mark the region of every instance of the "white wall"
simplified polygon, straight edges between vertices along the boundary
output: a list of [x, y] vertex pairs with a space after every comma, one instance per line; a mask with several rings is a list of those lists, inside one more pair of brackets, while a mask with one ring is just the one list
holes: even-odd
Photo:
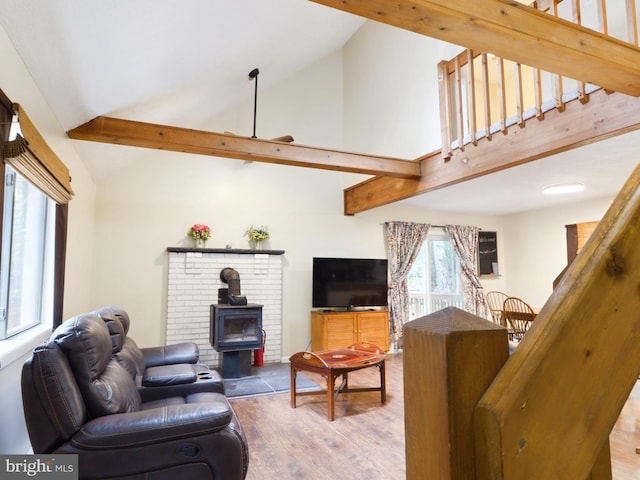
[[[76, 194], [70, 205], [69, 212], [64, 316], [67, 317], [88, 309], [90, 305], [92, 260], [90, 256], [93, 245], [93, 210], [95, 187], [86, 170], [81, 159], [76, 155], [72, 142], [68, 139], [37, 88], [6, 34], [0, 26], [0, 56], [4, 65], [0, 70], [0, 87], [12, 102], [20, 103], [49, 145], [70, 169], [73, 179], [71, 184]], [[0, 409], [3, 427], [0, 434], [0, 450], [3, 454], [14, 453], [26, 453], [30, 447], [24, 424], [20, 388], [20, 375], [22, 364], [33, 348], [33, 342], [28, 342], [23, 345], [23, 351], [14, 352], [12, 363], [2, 365], [0, 371]]]
[[379, 23], [366, 21], [344, 48], [344, 75], [345, 146], [347, 150], [412, 159], [440, 149], [440, 124], [437, 64], [442, 60], [452, 58], [462, 48], [418, 34]]
[[541, 308], [552, 293], [553, 281], [567, 265], [566, 225], [584, 222], [598, 221], [602, 218], [612, 202], [613, 198], [603, 198], [591, 201], [565, 205], [561, 207], [547, 208], [504, 217], [506, 252], [504, 266], [508, 280], [508, 294], [521, 297], [536, 309]]

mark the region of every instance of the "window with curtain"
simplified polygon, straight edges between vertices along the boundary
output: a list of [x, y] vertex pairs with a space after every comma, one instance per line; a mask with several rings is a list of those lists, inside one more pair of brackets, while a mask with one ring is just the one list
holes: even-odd
[[409, 293], [409, 319], [411, 320], [445, 308], [452, 305], [462, 309], [463, 301], [462, 280], [460, 262], [451, 242], [449, 234], [435, 232], [428, 234], [412, 267], [407, 278]]
[[0, 90], [0, 100], [5, 109], [1, 112], [3, 125], [11, 125], [10, 129], [2, 128], [3, 159], [2, 168], [4, 179], [1, 191], [2, 202], [0, 260], [0, 339], [8, 339], [32, 327], [44, 324], [54, 326], [62, 322], [62, 308], [68, 203], [73, 195], [68, 169], [46, 143], [19, 104], [9, 104], [6, 97]]
[[53, 324], [53, 294], [55, 241], [55, 202], [48, 197], [9, 166], [5, 170], [2, 252], [1, 256], [2, 260], [0, 279], [0, 339], [10, 337], [41, 323]]

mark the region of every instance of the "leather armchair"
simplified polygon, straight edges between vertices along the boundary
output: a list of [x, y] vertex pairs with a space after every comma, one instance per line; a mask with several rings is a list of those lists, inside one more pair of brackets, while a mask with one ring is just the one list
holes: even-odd
[[206, 392], [162, 398], [148, 402], [143, 401], [132, 377], [112, 355], [112, 343], [108, 328], [102, 319], [92, 314], [82, 314], [65, 322], [56, 329], [49, 340], [36, 348], [23, 367], [21, 383], [26, 424], [34, 453], [79, 454], [79, 478], [88, 479], [166, 480], [178, 478], [245, 479], [249, 458], [245, 435], [231, 406], [222, 393]]
[[220, 373], [199, 362], [199, 350], [194, 342], [184, 342], [166, 346], [139, 348], [135, 341], [128, 335], [130, 320], [126, 310], [115, 306], [107, 306], [91, 312], [103, 319], [110, 333], [114, 358], [128, 371], [134, 380], [143, 399], [147, 401], [168, 396], [210, 391], [224, 393], [223, 380]]

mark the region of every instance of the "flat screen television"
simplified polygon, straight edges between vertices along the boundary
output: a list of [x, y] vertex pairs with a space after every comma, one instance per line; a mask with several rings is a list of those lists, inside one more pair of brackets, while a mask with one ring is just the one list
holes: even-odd
[[336, 258], [314, 257], [313, 262], [312, 285], [312, 306], [316, 308], [337, 309], [351, 309], [361, 307], [386, 307], [388, 303], [387, 296], [387, 259]]

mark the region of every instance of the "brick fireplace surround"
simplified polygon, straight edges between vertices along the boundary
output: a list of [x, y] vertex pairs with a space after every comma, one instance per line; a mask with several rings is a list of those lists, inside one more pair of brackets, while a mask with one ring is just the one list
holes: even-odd
[[220, 368], [222, 355], [214, 350], [209, 342], [210, 306], [217, 303], [218, 289], [229, 287], [220, 280], [220, 271], [227, 267], [235, 269], [240, 277], [241, 294], [247, 297], [248, 302], [264, 305], [263, 312], [263, 328], [266, 334], [264, 358], [265, 363], [281, 362], [282, 273], [282, 257], [284, 250], [194, 249], [169, 247], [168, 293], [166, 333], [166, 343], [170, 344], [185, 341], [194, 341], [199, 347], [201, 361], [213, 368]]

